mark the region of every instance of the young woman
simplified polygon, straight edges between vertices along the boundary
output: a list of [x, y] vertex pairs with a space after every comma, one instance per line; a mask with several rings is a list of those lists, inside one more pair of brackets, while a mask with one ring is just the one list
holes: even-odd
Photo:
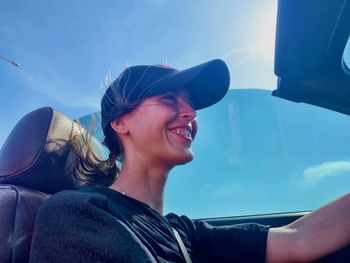
[[[197, 133], [196, 110], [213, 105], [225, 95], [229, 87], [229, 73], [224, 61], [215, 60], [181, 71], [165, 66], [136, 66], [128, 68], [110, 85], [101, 101], [102, 128], [105, 136], [104, 143], [110, 151], [110, 158], [104, 161], [98, 160], [88, 146], [78, 174], [80, 178], [95, 186], [76, 191], [65, 191], [51, 197], [40, 210], [35, 227], [31, 255], [31, 262], [266, 262], [311, 262], [344, 246], [350, 242], [350, 196], [348, 195], [321, 209], [287, 226], [276, 228], [255, 224], [244, 224], [221, 227], [214, 227], [200, 220], [192, 221], [186, 217], [173, 214], [163, 216], [163, 201], [164, 189], [169, 172], [174, 166], [184, 164], [194, 159], [191, 147]], [[122, 164], [120, 170], [116, 164], [116, 160]]]

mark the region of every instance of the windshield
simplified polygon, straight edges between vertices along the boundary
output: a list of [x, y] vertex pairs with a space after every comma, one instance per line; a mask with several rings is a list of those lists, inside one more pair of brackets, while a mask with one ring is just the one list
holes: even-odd
[[[171, 173], [168, 180], [165, 202], [166, 211], [185, 214], [194, 218], [201, 218], [236, 215], [246, 215], [313, 210], [347, 192], [350, 186], [350, 134], [343, 132], [350, 129], [350, 123], [347, 115], [305, 104], [299, 104], [271, 96], [271, 91], [258, 89], [235, 89], [229, 91], [223, 100], [213, 107], [198, 111], [199, 132], [196, 137], [193, 149], [195, 157], [191, 163], [177, 167]], [[84, 126], [88, 127], [91, 122], [91, 116], [86, 116], [80, 119]], [[99, 125], [94, 135], [102, 140], [102, 133]]]
[[272, 97], [268, 90], [233, 90], [215, 107], [198, 112], [199, 132], [194, 147], [195, 159], [192, 163], [175, 169], [169, 180], [168, 189], [167, 208], [174, 209], [179, 213], [183, 212], [194, 217], [205, 217], [269, 213], [312, 210], [348, 191], [350, 184], [350, 134], [345, 132], [350, 128], [349, 116], [305, 104], [298, 104]]
[[[222, 58], [229, 66], [231, 77], [230, 93], [218, 105], [198, 112], [199, 130], [194, 146], [195, 159], [192, 163], [175, 168], [169, 177], [166, 191], [165, 206], [166, 212], [174, 212], [192, 217], [210, 217], [308, 210], [318, 207], [347, 191], [350, 185], [350, 136], [347, 132], [350, 125], [348, 116], [313, 106], [284, 100], [271, 96], [271, 91], [276, 88], [276, 78], [273, 73], [275, 28], [277, 1], [174, 1], [151, 0], [139, 1], [47, 1], [38, 0], [19, 4], [13, 1], [2, 1], [0, 21], [0, 56], [20, 64], [19, 68], [4, 59], [0, 60], [1, 80], [0, 113], [3, 120], [0, 131], [1, 146], [17, 121], [28, 112], [44, 106], [53, 107], [73, 119], [99, 111], [99, 103], [107, 85], [128, 65], [147, 64], [167, 64], [180, 69], [199, 64], [214, 58]], [[82, 122], [87, 125], [90, 117], [83, 117]], [[347, 56], [344, 63], [349, 64]]]

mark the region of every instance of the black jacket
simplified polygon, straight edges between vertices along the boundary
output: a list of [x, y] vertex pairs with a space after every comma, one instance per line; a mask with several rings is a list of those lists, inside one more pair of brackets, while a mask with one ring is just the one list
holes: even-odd
[[268, 227], [256, 224], [244, 224], [220, 227], [214, 227], [200, 220], [192, 221], [186, 217], [170, 214], [165, 217], [147, 205], [113, 190], [99, 185], [85, 190], [73, 191], [64, 191], [49, 198], [40, 209], [34, 229], [30, 262], [138, 262], [184, 262], [183, 258], [171, 228], [174, 227], [180, 234], [193, 262], [264, 262], [265, 256]]

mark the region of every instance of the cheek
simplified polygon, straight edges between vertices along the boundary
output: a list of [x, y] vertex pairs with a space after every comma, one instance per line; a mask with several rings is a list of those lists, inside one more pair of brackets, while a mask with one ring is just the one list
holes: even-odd
[[130, 126], [129, 131], [131, 136], [136, 140], [140, 140], [146, 143], [155, 140], [153, 139], [159, 137], [162, 125], [159, 121], [159, 119], [154, 116], [140, 116], [142, 117], [135, 118]]
[[135, 113], [129, 116], [128, 115], [127, 124], [128, 131], [130, 136], [135, 139], [141, 136], [142, 136], [143, 130], [144, 132], [147, 128], [147, 124], [149, 125], [145, 119], [146, 118], [142, 118], [141, 114], [135, 112]]
[[144, 110], [142, 111], [136, 111], [130, 116], [128, 121], [129, 129], [130, 133], [133, 134], [137, 133], [139, 135], [150, 139], [153, 137], [158, 137], [166, 131], [171, 123], [176, 119], [178, 115], [176, 111], [166, 107], [159, 107], [157, 108]]

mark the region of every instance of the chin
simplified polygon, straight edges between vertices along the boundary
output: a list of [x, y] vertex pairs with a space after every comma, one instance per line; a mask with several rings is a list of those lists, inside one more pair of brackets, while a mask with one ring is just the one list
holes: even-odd
[[176, 165], [182, 165], [188, 163], [192, 161], [194, 157], [192, 151], [191, 151], [187, 153], [186, 154], [181, 156], [180, 158], [180, 155], [176, 162]]

